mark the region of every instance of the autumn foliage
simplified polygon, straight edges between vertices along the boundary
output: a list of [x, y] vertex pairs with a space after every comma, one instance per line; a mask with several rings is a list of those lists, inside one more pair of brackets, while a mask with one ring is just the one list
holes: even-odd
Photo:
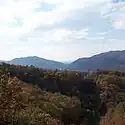
[[82, 124], [83, 125], [125, 125], [125, 73], [116, 71], [117, 72], [99, 70], [96, 72], [90, 72], [92, 73], [73, 71], [63, 70], [45, 70], [33, 67], [34, 66], [17, 66], [4, 63], [0, 65], [0, 125], [69, 125], [73, 124], [78, 125]]

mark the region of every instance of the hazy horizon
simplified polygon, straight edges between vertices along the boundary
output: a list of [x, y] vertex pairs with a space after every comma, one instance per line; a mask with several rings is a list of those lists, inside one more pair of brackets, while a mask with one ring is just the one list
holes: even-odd
[[[68, 64], [74, 61], [75, 61], [80, 58], [89, 58], [96, 55], [108, 52], [111, 52], [112, 50], [110, 51], [106, 51], [101, 53], [97, 53], [90, 56], [82, 57], [77, 58], [73, 60], [57, 60], [46, 58], [44, 58], [40, 56], [34, 56], [32, 55], [20, 57], [16, 57], [9, 60], [4, 60], [0, 59], [0, 61], [10, 61], [17, 58], [21, 58], [34, 57], [43, 58], [44, 59], [56, 61]], [[125, 51], [125, 49], [121, 50], [114, 50], [115, 51]]]
[[0, 45], [1, 49], [0, 60], [10, 60], [15, 58], [31, 56], [37, 56], [43, 58], [62, 62], [73, 61], [79, 58], [84, 57], [90, 57], [97, 54], [104, 52], [117, 50], [121, 50], [125, 49], [125, 1], [103, 0], [50, 0], [17, 0], [19, 1], [11, 0], [5, 0], [0, 2]]

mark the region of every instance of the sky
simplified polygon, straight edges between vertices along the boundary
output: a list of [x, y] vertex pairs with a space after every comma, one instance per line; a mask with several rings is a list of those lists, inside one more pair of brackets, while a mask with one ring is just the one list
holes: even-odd
[[125, 50], [125, 4], [124, 0], [0, 0], [0, 60], [10, 60], [17, 57], [38, 56], [43, 58], [50, 59], [58, 61], [66, 61], [73, 60], [77, 59], [81, 57], [89, 57], [96, 54], [109, 51], [120, 50]]

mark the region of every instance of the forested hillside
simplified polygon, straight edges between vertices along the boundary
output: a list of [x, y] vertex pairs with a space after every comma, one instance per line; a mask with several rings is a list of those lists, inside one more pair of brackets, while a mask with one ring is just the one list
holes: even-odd
[[0, 125], [12, 125], [10, 124], [18, 125], [69, 125], [73, 124], [78, 125], [82, 124], [83, 125], [125, 125], [125, 91], [125, 72], [111, 71], [104, 71], [98, 70], [95, 72], [87, 73], [89, 72], [84, 72], [61, 70], [42, 70], [38, 68], [31, 66], [19, 66], [2, 63], [0, 66]]

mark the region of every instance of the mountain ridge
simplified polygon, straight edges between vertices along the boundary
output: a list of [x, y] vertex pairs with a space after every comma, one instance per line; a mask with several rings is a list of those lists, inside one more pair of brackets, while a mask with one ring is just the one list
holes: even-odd
[[28, 65], [28, 66], [32, 65], [36, 67], [48, 69], [57, 69], [61, 67], [64, 67], [65, 64], [61, 62], [51, 60], [42, 58], [35, 56], [28, 56], [30, 57], [26, 57], [16, 58], [10, 61], [7, 62], [11, 64], [22, 65]]
[[111, 51], [102, 53], [86, 58], [80, 58], [75, 61], [71, 63], [71, 70], [72, 68], [74, 69], [81, 70], [81, 69], [88, 70], [88, 69], [95, 70], [100, 69], [115, 70], [121, 70], [120, 67], [124, 65], [125, 65], [125, 50], [120, 50], [122, 51]]
[[125, 50], [117, 50], [115, 51], [111, 51], [105, 52], [91, 56], [92, 57], [79, 58], [76, 60], [70, 63], [65, 63], [48, 59], [43, 58], [35, 56], [31, 56], [25, 57], [15, 58], [9, 61], [3, 61], [10, 64], [21, 65], [32, 65], [36, 67], [47, 69], [64, 69], [75, 70], [84, 71], [88, 71], [88, 69], [93, 70], [101, 69], [114, 70], [119, 70], [124, 69], [125, 65]]

